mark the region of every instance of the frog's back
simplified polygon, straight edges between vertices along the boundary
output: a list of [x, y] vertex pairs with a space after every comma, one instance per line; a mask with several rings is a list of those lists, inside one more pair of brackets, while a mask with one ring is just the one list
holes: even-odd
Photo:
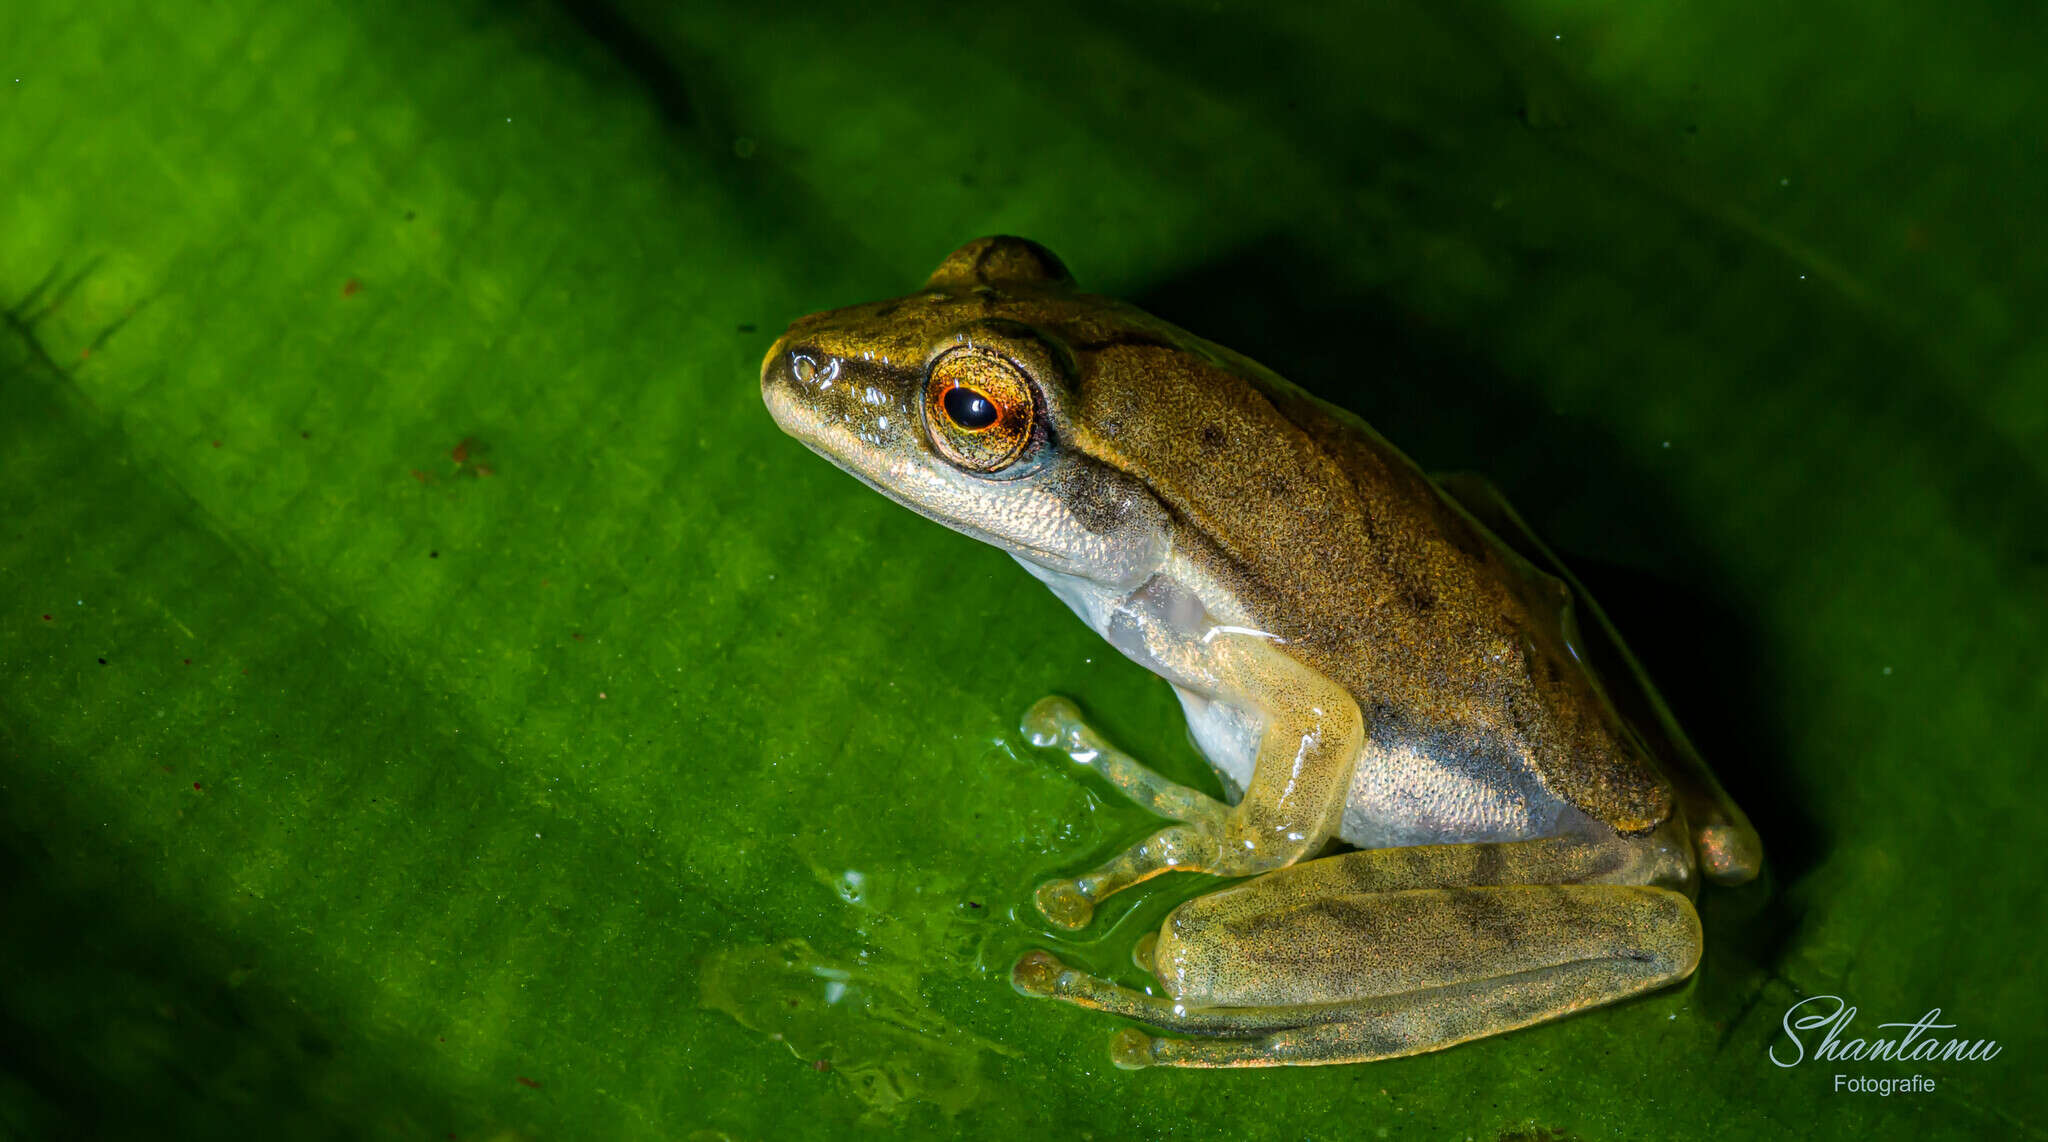
[[[1196, 534], [1215, 542], [1213, 573], [1251, 617], [1356, 697], [1369, 725], [1375, 764], [1363, 766], [1345, 836], [1359, 844], [1502, 839], [1566, 830], [1590, 817], [1626, 834], [1647, 831], [1671, 816], [1672, 790], [1605, 700], [1568, 643], [1568, 587], [1529, 565], [1448, 499], [1414, 463], [1352, 415], [1317, 400], [1259, 365], [1142, 315], [1136, 334], [1075, 349], [1098, 356], [1086, 373], [1117, 378], [1081, 395], [1100, 433], [1083, 444], [1092, 451], [1115, 453]], [[1146, 415], [1170, 406], [1178, 416]]]

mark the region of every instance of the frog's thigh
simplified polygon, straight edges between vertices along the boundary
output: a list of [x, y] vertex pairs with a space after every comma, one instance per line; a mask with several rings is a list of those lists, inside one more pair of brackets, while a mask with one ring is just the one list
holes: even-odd
[[1179, 1003], [1201, 1006], [1270, 1007], [1306, 1006], [1415, 993], [1469, 981], [1498, 979], [1579, 962], [1615, 959], [1632, 965], [1661, 964], [1665, 972], [1689, 973], [1696, 959], [1698, 923], [1688, 900], [1668, 889], [1640, 886], [1574, 884], [1422, 889], [1314, 898], [1248, 915], [1228, 901], [1212, 906], [1200, 897], [1183, 904], [1166, 922], [1154, 952], [1155, 971]]
[[1657, 887], [1577, 884], [1428, 889], [1318, 898], [1254, 916], [1192, 900], [1168, 920], [1155, 956], [1160, 976], [1182, 1007], [1303, 1012], [1303, 1025], [1250, 1038], [1205, 1042], [1124, 1035], [1118, 1056], [1125, 1065], [1227, 1066], [1357, 1062], [1421, 1053], [1564, 1016], [1682, 979], [1695, 969], [1702, 945], [1698, 918], [1684, 895]]
[[1127, 1029], [1115, 1039], [1118, 1065], [1242, 1066], [1360, 1062], [1426, 1052], [1567, 1015], [1682, 979], [1696, 967], [1701, 947], [1700, 925], [1688, 899], [1668, 889], [1628, 885], [1576, 884], [1417, 889], [1319, 897], [1288, 903], [1227, 892], [1186, 902], [1167, 920], [1154, 955], [1155, 970], [1172, 998], [1141, 995], [1068, 969], [1042, 952], [1020, 960], [1015, 978], [1020, 990], [1130, 1017], [1171, 1031], [1219, 1038], [1181, 1041]]
[[[1533, 971], [1340, 1005], [1341, 1016], [1249, 1038], [1181, 1039], [1149, 1035], [1135, 1028], [1119, 1033], [1114, 1042], [1115, 1063], [1126, 1068], [1160, 1065], [1192, 1067], [1234, 1067], [1360, 1063], [1424, 1053], [1567, 1016], [1679, 980], [1689, 973], [1663, 958], [1646, 962], [1612, 958], [1576, 961]], [[1676, 896], [1663, 888], [1628, 890]]]

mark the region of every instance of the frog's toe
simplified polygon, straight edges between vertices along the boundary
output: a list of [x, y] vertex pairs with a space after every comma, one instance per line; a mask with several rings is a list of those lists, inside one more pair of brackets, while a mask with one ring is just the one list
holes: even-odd
[[1149, 975], [1157, 976], [1156, 965], [1156, 952], [1160, 937], [1159, 931], [1153, 930], [1145, 933], [1137, 940], [1132, 949], [1132, 959], [1135, 966]]
[[1022, 718], [1020, 729], [1030, 744], [1040, 749], [1064, 745], [1083, 725], [1079, 709], [1068, 699], [1055, 695], [1041, 699], [1028, 709]]
[[1037, 998], [1050, 997], [1057, 993], [1061, 979], [1068, 973], [1066, 967], [1055, 955], [1043, 950], [1035, 949], [1022, 955], [1012, 969], [1012, 986], [1020, 994]]
[[1695, 843], [1702, 870], [1709, 879], [1721, 884], [1742, 884], [1752, 879], [1760, 872], [1763, 858], [1760, 839], [1747, 822], [1738, 823], [1718, 823], [1700, 827], [1695, 834]]
[[1157, 1060], [1154, 1053], [1155, 1038], [1136, 1028], [1126, 1028], [1113, 1035], [1110, 1042], [1110, 1053], [1113, 1064], [1120, 1069], [1129, 1070], [1141, 1069], [1154, 1065]]
[[1054, 880], [1040, 885], [1035, 894], [1036, 905], [1041, 914], [1055, 926], [1071, 931], [1085, 928], [1092, 919], [1094, 905], [1075, 880]]

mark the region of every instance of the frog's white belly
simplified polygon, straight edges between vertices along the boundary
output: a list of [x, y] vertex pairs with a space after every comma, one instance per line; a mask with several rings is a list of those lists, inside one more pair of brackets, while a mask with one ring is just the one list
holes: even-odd
[[[1364, 848], [1532, 839], [1579, 831], [1590, 822], [1581, 813], [1547, 793], [1519, 761], [1511, 756], [1462, 756], [1449, 746], [1451, 735], [1434, 735], [1397, 724], [1368, 725], [1368, 740], [1355, 767], [1339, 836], [1344, 842]], [[1176, 686], [1194, 742], [1217, 771], [1233, 804], [1249, 781], [1257, 754], [1260, 728], [1255, 716]]]

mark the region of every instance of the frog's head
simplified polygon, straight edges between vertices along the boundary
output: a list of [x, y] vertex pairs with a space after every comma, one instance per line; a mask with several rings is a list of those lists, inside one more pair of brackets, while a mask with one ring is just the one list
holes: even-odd
[[1156, 567], [1165, 549], [1165, 512], [1140, 479], [1077, 447], [1080, 376], [1070, 338], [1098, 336], [1144, 316], [1115, 302], [1078, 293], [1063, 263], [1043, 247], [1020, 238], [994, 237], [973, 241], [948, 256], [916, 295], [810, 315], [795, 322], [765, 356], [761, 379], [764, 401], [782, 429], [878, 491], [928, 517], [1041, 566], [1106, 585], [1133, 587]]

